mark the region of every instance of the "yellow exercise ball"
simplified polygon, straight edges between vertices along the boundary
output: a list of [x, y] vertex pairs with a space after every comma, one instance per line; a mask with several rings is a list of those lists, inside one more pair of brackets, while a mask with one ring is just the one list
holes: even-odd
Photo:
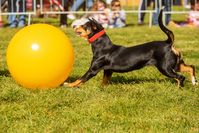
[[63, 83], [68, 77], [71, 71], [74, 61], [74, 54], [72, 46], [70, 41], [66, 35], [62, 31], [55, 27], [47, 24], [35, 24], [25, 27], [15, 34], [11, 40], [8, 46], [6, 54], [7, 65], [12, 77], [14, 78], [17, 83], [24, 87], [32, 89], [46, 89], [50, 88], [57, 87]]

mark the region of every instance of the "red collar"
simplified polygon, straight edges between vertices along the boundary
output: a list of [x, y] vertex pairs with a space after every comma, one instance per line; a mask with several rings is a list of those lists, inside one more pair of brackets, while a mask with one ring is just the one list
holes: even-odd
[[95, 34], [95, 35], [88, 39], [88, 42], [91, 43], [93, 42], [100, 37], [105, 34], [105, 30], [104, 29], [99, 32]]

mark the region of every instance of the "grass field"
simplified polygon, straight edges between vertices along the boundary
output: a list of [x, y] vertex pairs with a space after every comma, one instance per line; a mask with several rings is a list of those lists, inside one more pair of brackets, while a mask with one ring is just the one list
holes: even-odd
[[[79, 88], [73, 88], [59, 87], [48, 90], [30, 90], [23, 88], [15, 83], [15, 82], [10, 76], [7, 69], [5, 57], [6, 55], [6, 49], [10, 40], [19, 29], [14, 29], [4, 28], [0, 30], [0, 133], [8, 133], [41, 133], [45, 132], [50, 133], [77, 132], [99, 132], [103, 132], [107, 133], [112, 132], [120, 133], [127, 132], [144, 132], [166, 133], [170, 132], [179, 133], [199, 133], [199, 87], [192, 86], [187, 74], [186, 76], [185, 86], [182, 90], [177, 87], [176, 82], [162, 75], [154, 67], [147, 67], [140, 70], [122, 74], [114, 74], [111, 85], [104, 87], [101, 86], [102, 72]], [[106, 29], [107, 33], [114, 43], [129, 46], [136, 45], [145, 42], [155, 40], [162, 40], [167, 37], [162, 33], [158, 27], [149, 28], [147, 25], [143, 26], [137, 26], [135, 22], [131, 20], [131, 15], [128, 18], [128, 27], [120, 29]], [[182, 51], [184, 59], [188, 64], [194, 64], [196, 67], [196, 73], [199, 73], [199, 28], [176, 28], [170, 27], [173, 31], [175, 35], [175, 46]], [[72, 41], [75, 52], [75, 63], [71, 74], [68, 80], [73, 81], [85, 73], [89, 66], [92, 55], [90, 45], [82, 39], [75, 36], [70, 27], [63, 30]], [[51, 23], [55, 24], [54, 19]]]

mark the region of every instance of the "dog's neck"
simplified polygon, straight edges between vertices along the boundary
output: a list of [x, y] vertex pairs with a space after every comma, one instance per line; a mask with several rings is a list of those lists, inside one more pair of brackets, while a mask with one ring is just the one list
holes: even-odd
[[109, 49], [113, 46], [112, 42], [108, 36], [107, 37], [106, 33], [103, 34], [97, 38], [96, 39], [96, 40], [91, 43], [91, 44], [93, 55], [98, 56], [102, 51], [103, 53], [105, 49], [105, 51], [110, 51], [107, 49]]
[[98, 32], [88, 39], [89, 44], [90, 43], [93, 43], [95, 41], [106, 33], [104, 29]]

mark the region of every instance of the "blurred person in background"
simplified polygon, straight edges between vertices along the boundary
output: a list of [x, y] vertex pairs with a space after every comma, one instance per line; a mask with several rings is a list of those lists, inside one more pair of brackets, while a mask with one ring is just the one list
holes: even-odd
[[[71, 11], [78, 11], [85, 2], [86, 6], [86, 7], [88, 11], [92, 9], [93, 4], [93, 0], [75, 0], [71, 8]], [[69, 13], [67, 17], [72, 20], [73, 20], [77, 17], [73, 16], [75, 15], [71, 13], [70, 15]]]
[[[140, 11], [145, 11], [150, 4], [153, 3], [153, 9], [156, 11], [153, 13], [152, 20], [152, 25], [158, 25], [158, 18], [160, 11], [161, 7], [164, 6], [164, 11], [169, 11], [167, 12], [171, 11], [172, 0], [140, 0], [139, 9], [140, 12], [138, 14], [138, 24], [140, 25], [144, 24], [144, 19], [145, 13]], [[172, 14], [166, 14], [165, 17], [166, 15], [165, 20], [165, 24], [168, 25], [170, 21], [171, 15]]]
[[[21, 13], [26, 11], [26, 1], [24, 0], [8, 0], [8, 12], [11, 13]], [[11, 28], [20, 27], [24, 27], [25, 25], [26, 20], [25, 19], [25, 15], [23, 14], [19, 14], [21, 15], [9, 15], [8, 17], [8, 21], [9, 25]]]
[[[61, 28], [65, 28], [67, 25], [67, 14], [60, 14], [60, 26]], [[61, 6], [58, 7], [63, 7], [59, 9], [62, 11], [68, 11], [69, 1], [70, 0], [62, 0], [61, 2]]]
[[195, 26], [199, 26], [199, 0], [192, 0], [190, 1], [191, 5], [191, 10], [188, 16], [188, 21], [187, 19], [188, 23], [189, 24]]
[[101, 25], [105, 28], [108, 28], [109, 22], [109, 18], [110, 10], [107, 6], [106, 2], [103, 0], [96, 0], [94, 3], [93, 8], [92, 6], [92, 11], [99, 11], [99, 13], [96, 13], [92, 14], [91, 18], [92, 17], [101, 24], [103, 24]]
[[[153, 18], [152, 23], [154, 25], [158, 25], [158, 18], [160, 11], [161, 7], [164, 6], [164, 11], [170, 12], [171, 10], [172, 0], [157, 0], [156, 6], [157, 4], [156, 10], [155, 8], [156, 12], [154, 14], [153, 12], [153, 17], [152, 20]], [[164, 22], [167, 26], [171, 20], [171, 14], [166, 14], [165, 17], [165, 22]]]
[[126, 26], [126, 16], [125, 12], [121, 7], [121, 5], [120, 0], [112, 0], [111, 3], [111, 11], [109, 15], [109, 28], [120, 28]]
[[[2, 12], [6, 9], [7, 5], [7, 1], [5, 0], [1, 0], [0, 3], [1, 10], [0, 8], [1, 12]], [[3, 19], [1, 15], [0, 16], [0, 27], [3, 27]]]
[[184, 22], [176, 23], [178, 22], [173, 22], [171, 26], [176, 27], [186, 27], [184, 26], [191, 27], [199, 27], [199, 0], [190, 0], [191, 6], [191, 10], [188, 14], [187, 16], [187, 20]]
[[3, 20], [1, 14], [0, 17], [0, 27], [3, 27]]
[[[153, 0], [140, 0], [139, 7], [138, 9], [140, 12], [138, 12], [138, 24], [140, 25], [144, 24], [144, 20], [145, 14], [144, 12], [141, 12], [142, 11], [146, 10], [149, 5], [150, 7], [150, 5], [153, 1], [153, 4], [156, 4], [154, 2], [156, 1]], [[154, 7], [156, 6], [152, 6]]]

